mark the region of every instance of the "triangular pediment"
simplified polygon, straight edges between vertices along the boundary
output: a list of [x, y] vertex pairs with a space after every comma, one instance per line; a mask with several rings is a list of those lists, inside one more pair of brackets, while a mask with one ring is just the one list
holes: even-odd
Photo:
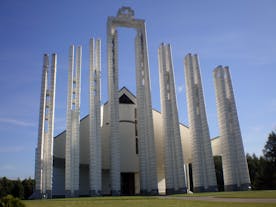
[[136, 97], [125, 87], [123, 87], [119, 92], [119, 103], [122, 104], [136, 104]]
[[122, 104], [134, 104], [132, 100], [125, 94], [123, 94], [119, 99], [119, 103]]

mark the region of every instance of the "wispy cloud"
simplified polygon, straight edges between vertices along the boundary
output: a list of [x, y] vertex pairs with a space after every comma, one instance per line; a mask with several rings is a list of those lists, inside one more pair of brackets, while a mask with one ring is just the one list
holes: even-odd
[[0, 170], [4, 170], [7, 171], [11, 170], [15, 170], [17, 168], [13, 165], [9, 164], [5, 164], [5, 165], [0, 166]]
[[1, 146], [0, 149], [0, 153], [12, 153], [21, 152], [25, 150], [26, 148], [22, 146]]
[[184, 89], [184, 85], [179, 85], [181, 86], [177, 86], [177, 93], [181, 93]]
[[23, 121], [15, 119], [9, 118], [0, 118], [0, 123], [10, 124], [19, 126], [28, 127], [26, 126], [31, 127], [37, 126], [33, 123], [24, 121]]

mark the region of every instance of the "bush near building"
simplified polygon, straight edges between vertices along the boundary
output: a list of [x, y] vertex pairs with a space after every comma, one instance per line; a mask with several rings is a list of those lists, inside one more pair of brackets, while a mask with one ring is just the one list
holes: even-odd
[[25, 205], [19, 198], [15, 198], [11, 195], [9, 195], [2, 197], [0, 200], [0, 207], [25, 207]]
[[5, 177], [1, 177], [3, 178], [0, 178], [0, 198], [2, 198], [8, 195], [12, 195], [14, 197], [21, 199], [27, 199], [32, 195], [34, 186], [34, 180], [30, 178], [26, 179], [25, 178], [22, 182], [20, 179], [15, 180], [11, 180]]

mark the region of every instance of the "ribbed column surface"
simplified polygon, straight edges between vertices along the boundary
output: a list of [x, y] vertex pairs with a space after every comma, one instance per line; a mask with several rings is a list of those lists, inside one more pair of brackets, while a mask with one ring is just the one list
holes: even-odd
[[185, 58], [185, 74], [186, 90], [187, 104], [189, 124], [189, 135], [191, 140], [192, 146], [192, 162], [193, 182], [194, 190], [195, 192], [212, 191], [217, 191], [217, 185], [214, 164], [213, 156], [212, 154], [210, 137], [205, 108], [203, 92], [202, 86], [199, 66], [198, 59], [197, 55], [188, 54]]
[[110, 143], [111, 177], [111, 195], [120, 195], [121, 188], [120, 173], [120, 151], [119, 128], [119, 109], [118, 86], [118, 41], [117, 32], [115, 28], [113, 28], [110, 18], [107, 24], [107, 47], [108, 55], [107, 53], [108, 59], [108, 80], [109, 102], [109, 106], [110, 128]]
[[93, 196], [101, 195], [102, 190], [101, 187], [102, 174], [101, 173], [102, 169], [101, 164], [101, 146], [100, 123], [100, 75], [101, 69], [100, 63], [101, 59], [100, 52], [100, 44], [101, 44], [100, 40], [96, 40], [96, 44], [94, 47], [94, 39], [90, 39], [90, 104], [89, 127], [89, 141], [90, 161], [89, 165], [90, 185], [90, 195]]
[[137, 34], [135, 43], [136, 69], [136, 77], [137, 99], [137, 113], [139, 145], [140, 152], [139, 156], [140, 168], [140, 190], [141, 194], [158, 194], [157, 180], [156, 163], [155, 145], [154, 141], [153, 122], [152, 112], [151, 97], [150, 85], [149, 68], [147, 51], [146, 30], [144, 20], [141, 25], [137, 30]]
[[40, 103], [39, 118], [38, 141], [36, 150], [35, 167], [35, 180], [36, 182], [35, 191], [32, 197], [37, 198], [52, 198], [52, 185], [53, 163], [53, 142], [54, 122], [55, 100], [56, 77], [56, 73], [57, 55], [52, 53], [51, 69], [49, 74], [49, 55], [45, 54], [43, 60], [43, 66], [42, 79], [41, 90]]
[[250, 181], [247, 163], [244, 152], [240, 128], [238, 119], [236, 106], [234, 96], [230, 74], [228, 67], [219, 66], [215, 68], [213, 74], [215, 83], [216, 99], [218, 117], [220, 137], [221, 141], [222, 153], [222, 160], [225, 191], [242, 190], [247, 190], [250, 185]]
[[78, 46], [76, 50], [76, 65], [74, 59], [74, 45], [72, 45], [69, 50], [69, 61], [68, 80], [67, 105], [66, 124], [65, 163], [65, 197], [75, 197], [79, 196], [79, 176], [80, 154], [80, 104], [81, 82], [81, 75], [82, 53], [82, 47]]
[[165, 172], [166, 190], [166, 194], [181, 193], [186, 193], [187, 191], [185, 179], [184, 164], [183, 159], [181, 139], [180, 134], [178, 113], [176, 101], [175, 88], [173, 67], [171, 53], [170, 45], [161, 44], [158, 50], [159, 70], [160, 89], [161, 105], [161, 110], [163, 125], [164, 142], [165, 162]]

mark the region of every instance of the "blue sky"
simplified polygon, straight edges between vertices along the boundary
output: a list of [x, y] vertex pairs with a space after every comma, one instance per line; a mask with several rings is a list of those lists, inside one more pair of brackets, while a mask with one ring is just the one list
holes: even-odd
[[[83, 45], [83, 53], [81, 111], [82, 117], [88, 114], [88, 46], [90, 37], [96, 37], [102, 39], [102, 103], [107, 100], [106, 36], [106, 23], [107, 17], [116, 15], [118, 9], [122, 6], [131, 6], [135, 11], [135, 17], [146, 20], [151, 74], [152, 102], [155, 109], [160, 110], [160, 104], [157, 50], [161, 42], [171, 43], [172, 47], [179, 113], [179, 117], [182, 123], [188, 124], [187, 117], [185, 90], [183, 58], [188, 52], [199, 54], [206, 107], [211, 137], [218, 136], [218, 130], [214, 86], [212, 72], [217, 65], [229, 65], [231, 73], [244, 145], [246, 152], [260, 155], [268, 135], [276, 126], [276, 96], [275, 92], [276, 62], [276, 0], [245, 0], [241, 1], [215, 0], [200, 1], [176, 0], [171, 1], [167, 0], [82, 0], [78, 1], [64, 0], [54, 1], [28, 0], [24, 1], [16, 0], [0, 0], [0, 67], [1, 71], [0, 82], [1, 93], [0, 112], [0, 176], [7, 176], [11, 178], [34, 176], [34, 151], [37, 143], [38, 115], [43, 54], [56, 52], [58, 57], [55, 129], [55, 135], [63, 131], [65, 126], [68, 59], [68, 52], [70, 44]], [[119, 44], [120, 86], [125, 86], [135, 93], [134, 53], [134, 30], [121, 28], [119, 32]]]

